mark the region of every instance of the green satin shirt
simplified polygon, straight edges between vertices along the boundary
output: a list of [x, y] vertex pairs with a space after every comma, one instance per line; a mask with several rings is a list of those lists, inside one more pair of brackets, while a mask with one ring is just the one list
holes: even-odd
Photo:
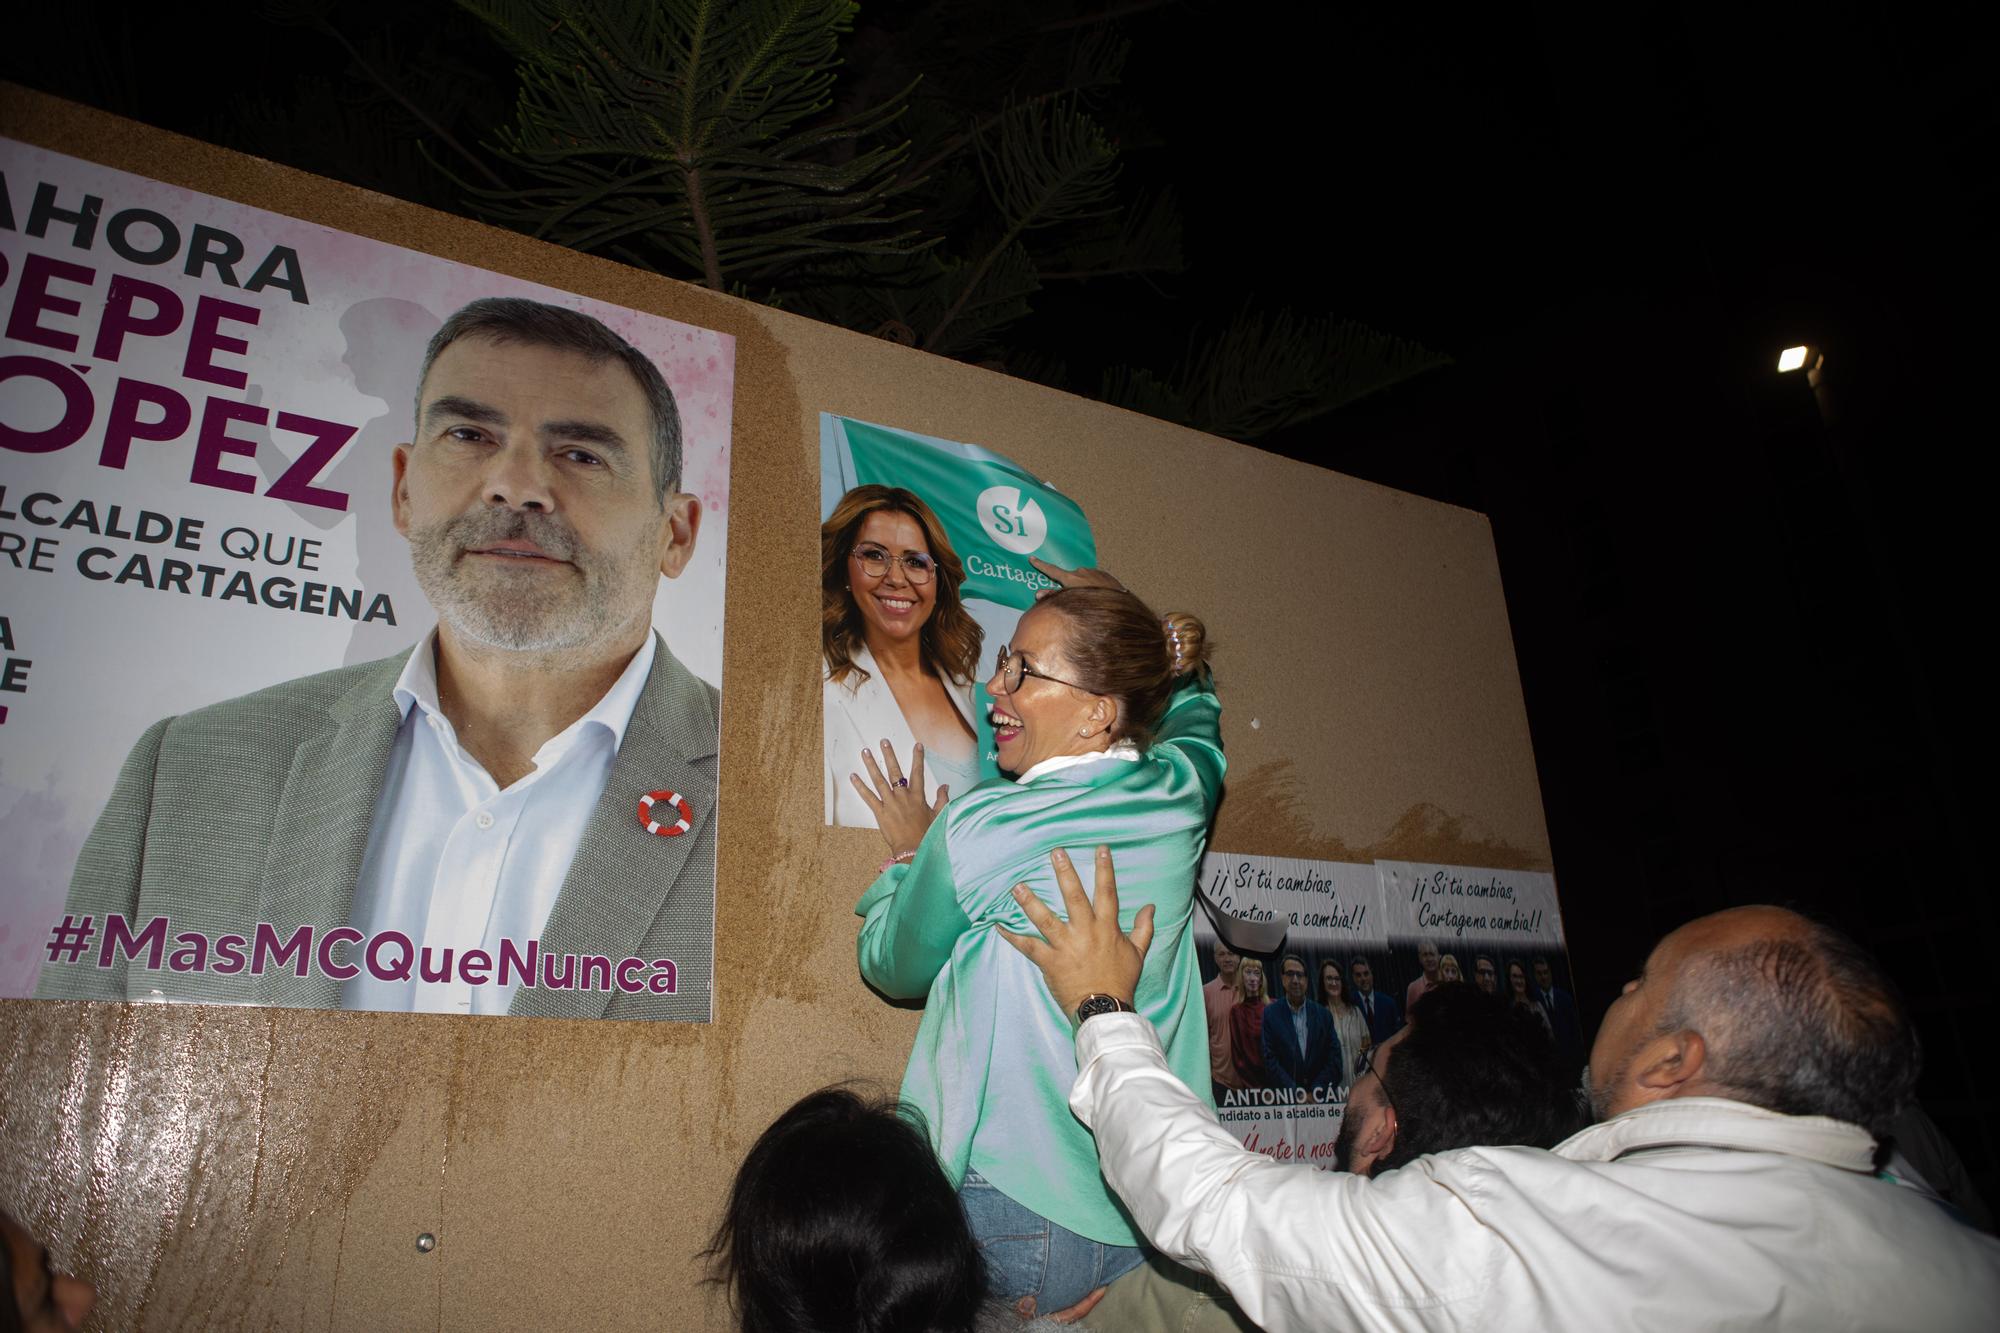
[[954, 798], [931, 826], [911, 863], [889, 867], [860, 898], [859, 969], [870, 983], [893, 998], [929, 997], [900, 1095], [923, 1113], [940, 1160], [955, 1185], [974, 1169], [1016, 1202], [1081, 1235], [1109, 1244], [1137, 1245], [1141, 1234], [1099, 1173], [1094, 1140], [1066, 1105], [1076, 1071], [1070, 1018], [1057, 1007], [1036, 968], [992, 928], [1034, 931], [1009, 891], [1023, 881], [1063, 916], [1049, 853], [1067, 848], [1087, 891], [1094, 893], [1094, 847], [1112, 847], [1123, 929], [1146, 903], [1155, 906], [1155, 934], [1138, 986], [1135, 1005], [1157, 1030], [1174, 1073], [1197, 1091], [1208, 1086], [1208, 1039], [1190, 923], [1200, 862], [1225, 771], [1216, 695], [1205, 685], [1189, 684], [1174, 695], [1152, 746], [1135, 761], [1108, 758], [1075, 764], [1021, 783], [990, 781]]

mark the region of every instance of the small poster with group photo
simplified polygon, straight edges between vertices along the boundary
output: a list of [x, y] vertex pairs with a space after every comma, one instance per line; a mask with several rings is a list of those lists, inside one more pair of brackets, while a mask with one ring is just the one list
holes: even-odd
[[1565, 1072], [1580, 1075], [1585, 1053], [1552, 875], [1543, 872], [1382, 861], [1376, 863], [1395, 959], [1388, 980], [1405, 1010], [1424, 994], [1447, 982], [1462, 981], [1507, 999], [1547, 1028]]
[[1196, 914], [1194, 928], [1210, 1042], [1210, 1083], [1221, 1123], [1251, 1148], [1277, 1160], [1333, 1168], [1341, 1162], [1343, 1113], [1356, 1077], [1366, 1072], [1372, 1047], [1400, 1026], [1400, 1014], [1375, 987], [1391, 966], [1374, 866], [1210, 851], [1204, 858], [1201, 888], [1209, 911]]

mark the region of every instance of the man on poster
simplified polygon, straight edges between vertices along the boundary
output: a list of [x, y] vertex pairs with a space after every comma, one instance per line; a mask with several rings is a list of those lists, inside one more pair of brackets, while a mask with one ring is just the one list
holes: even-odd
[[1498, 994], [1498, 975], [1496, 965], [1491, 957], [1483, 954], [1476, 956], [1474, 966], [1474, 981], [1477, 988], [1488, 995]]
[[1307, 1002], [1308, 973], [1302, 956], [1288, 953], [1281, 961], [1282, 997], [1267, 1004], [1262, 1025], [1263, 1060], [1273, 1088], [1300, 1090], [1317, 1102], [1328, 1088], [1337, 1084], [1344, 1057], [1330, 1014], [1323, 1006]]
[[1372, 966], [1365, 956], [1357, 955], [1351, 961], [1350, 974], [1354, 984], [1355, 1002], [1367, 1022], [1373, 1043], [1379, 1045], [1389, 1039], [1402, 1026], [1401, 1013], [1393, 996], [1374, 988]]
[[1583, 1053], [1580, 1024], [1574, 1000], [1568, 993], [1555, 986], [1552, 966], [1548, 958], [1538, 957], [1533, 961], [1533, 974], [1535, 985], [1535, 1000], [1547, 1018], [1557, 1049], [1572, 1070], [1581, 1066]]
[[1212, 956], [1217, 968], [1218, 976], [1202, 988], [1205, 1012], [1209, 1030], [1212, 1094], [1218, 1107], [1225, 1103], [1228, 1091], [1246, 1086], [1242, 1077], [1235, 1068], [1230, 1020], [1231, 1011], [1238, 1001], [1237, 989], [1241, 958], [1219, 935], [1212, 943]]
[[1417, 944], [1417, 954], [1422, 974], [1411, 981], [1407, 987], [1403, 1001], [1403, 1010], [1408, 1012], [1422, 995], [1436, 988], [1440, 983], [1439, 975], [1441, 962], [1440, 950], [1434, 940], [1422, 939]]
[[136, 745], [77, 863], [66, 911], [103, 935], [99, 946], [50, 960], [37, 993], [47, 997], [199, 1000], [315, 1007], [705, 1020], [709, 1017], [719, 696], [678, 662], [650, 626], [657, 581], [686, 569], [700, 528], [700, 501], [682, 492], [679, 410], [657, 366], [594, 318], [519, 298], [486, 298], [447, 319], [426, 350], [413, 442], [393, 451], [393, 514], [440, 624], [412, 653], [295, 681], [155, 724]]

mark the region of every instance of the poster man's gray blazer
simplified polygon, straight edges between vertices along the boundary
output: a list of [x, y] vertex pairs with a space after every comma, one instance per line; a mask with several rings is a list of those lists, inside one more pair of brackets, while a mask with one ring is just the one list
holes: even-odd
[[[286, 683], [154, 724], [136, 744], [76, 864], [65, 911], [94, 916], [101, 934], [79, 963], [45, 963], [36, 993], [43, 998], [205, 1001], [338, 1008], [341, 982], [313, 967], [301, 978], [290, 965], [234, 972], [144, 967], [117, 957], [109, 968], [95, 966], [107, 914], [123, 913], [135, 933], [154, 917], [168, 916], [168, 952], [181, 932], [251, 937], [261, 922], [288, 940], [300, 924], [322, 932], [346, 925], [402, 711], [392, 695], [407, 654]], [[707, 1021], [711, 1016], [719, 698], [716, 690], [687, 671], [661, 642], [610, 775], [539, 939], [542, 953], [674, 961], [675, 993], [521, 987], [509, 1008], [512, 1014]], [[639, 797], [664, 788], [685, 796], [694, 812], [690, 829], [681, 836], [657, 837], [637, 821]]]

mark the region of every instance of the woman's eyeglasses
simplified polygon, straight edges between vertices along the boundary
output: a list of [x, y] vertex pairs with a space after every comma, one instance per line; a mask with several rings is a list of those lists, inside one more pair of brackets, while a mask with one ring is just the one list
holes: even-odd
[[926, 584], [932, 580], [937, 566], [935, 559], [928, 554], [912, 553], [896, 556], [877, 546], [865, 545], [854, 548], [852, 554], [869, 577], [879, 579], [887, 576], [891, 564], [900, 564], [906, 578], [911, 584]]
[[1011, 695], [1019, 689], [1025, 677], [1031, 676], [1088, 691], [1088, 687], [1048, 675], [1029, 665], [1025, 655], [1011, 651], [1011, 646], [1003, 646], [998, 650], [995, 666], [995, 674], [1000, 682], [1000, 693]]

